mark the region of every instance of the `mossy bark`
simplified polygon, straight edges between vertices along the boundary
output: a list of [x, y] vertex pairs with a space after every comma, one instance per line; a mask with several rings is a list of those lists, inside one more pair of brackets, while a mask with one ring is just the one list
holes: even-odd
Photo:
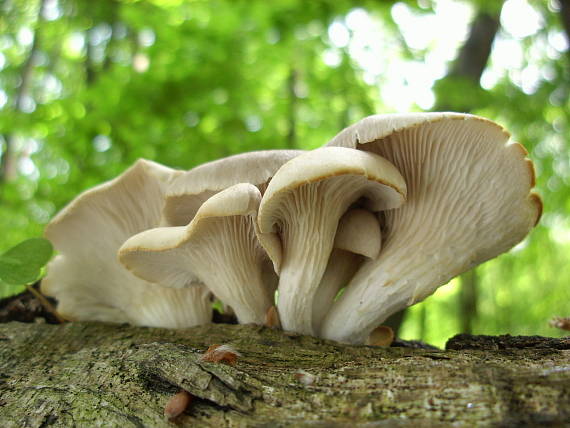
[[[198, 397], [175, 423], [182, 426], [333, 426], [450, 426], [510, 426], [516, 424], [570, 424], [570, 340], [537, 340], [511, 346], [508, 338], [479, 340], [471, 336], [452, 345], [456, 350], [437, 350], [348, 346], [304, 336], [292, 335], [262, 327], [216, 324], [185, 330], [138, 328], [97, 323], [76, 323], [57, 325], [9, 323], [0, 325], [0, 427], [86, 426], [161, 427], [175, 426], [164, 418], [163, 411], [167, 400], [181, 388]], [[216, 343], [230, 343], [242, 354], [235, 366], [200, 361], [200, 357], [207, 347]], [[304, 385], [294, 375], [300, 368], [316, 377], [312, 384]]]

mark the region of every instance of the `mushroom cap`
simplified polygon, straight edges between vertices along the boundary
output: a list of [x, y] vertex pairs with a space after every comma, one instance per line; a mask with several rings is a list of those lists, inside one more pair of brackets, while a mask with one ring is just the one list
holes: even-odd
[[356, 150], [349, 150], [339, 147], [328, 147], [309, 151], [284, 164], [270, 182], [264, 194], [259, 214], [259, 223], [261, 231], [265, 233], [272, 229], [273, 221], [272, 215], [287, 196], [289, 192], [304, 185], [343, 175], [352, 175], [364, 177], [362, 179], [380, 184], [382, 186], [370, 186], [369, 193], [364, 195], [366, 208], [372, 211], [378, 211], [392, 209], [399, 206], [406, 200], [406, 184], [401, 174], [391, 163], [380, 157], [376, 156], [371, 157]]
[[240, 183], [216, 194], [203, 203], [194, 218], [187, 226], [169, 227], [160, 227], [142, 231], [126, 240], [118, 251], [118, 257], [123, 266], [140, 278], [150, 282], [174, 288], [184, 288], [198, 280], [195, 273], [197, 267], [190, 264], [185, 256], [187, 245], [195, 246], [194, 241], [201, 239], [210, 240], [208, 223], [224, 217], [256, 215], [261, 197], [259, 190], [255, 186], [245, 183]]
[[406, 199], [406, 184], [402, 176], [391, 163], [377, 156], [369, 156], [356, 150], [348, 150], [344, 148], [327, 147], [310, 151], [303, 154], [283, 165], [275, 175], [267, 187], [259, 209], [258, 222], [260, 233], [260, 241], [274, 264], [276, 272], [280, 272], [283, 255], [283, 249], [274, 231], [275, 227], [280, 222], [279, 218], [282, 204], [286, 204], [291, 191], [311, 183], [315, 183], [331, 178], [350, 175], [359, 177], [362, 182], [369, 181], [378, 184], [369, 186], [363, 196], [362, 204], [371, 211], [378, 211], [392, 209], [401, 205]]
[[209, 198], [200, 208], [192, 221], [185, 227], [162, 227], [144, 231], [128, 239], [119, 250], [119, 261], [137, 276], [148, 281], [168, 284], [173, 287], [184, 287], [194, 278], [198, 278], [210, 288], [214, 294], [235, 311], [240, 322], [263, 322], [267, 310], [272, 304], [271, 294], [263, 281], [266, 276], [264, 265], [267, 260], [265, 253], [257, 241], [255, 219], [261, 198], [259, 189], [250, 183], [240, 183], [226, 189]]
[[200, 165], [180, 175], [172, 184], [168, 190], [164, 207], [162, 225], [183, 226], [190, 222], [202, 204], [212, 196], [222, 190], [239, 183], [250, 183], [259, 187], [262, 193], [266, 184], [280, 167], [288, 161], [304, 151], [298, 150], [267, 150], [263, 151], [256, 151], [234, 155]]
[[[397, 169], [382, 157], [352, 149], [329, 147], [303, 153], [282, 166], [269, 183], [260, 205], [258, 219], [260, 241], [273, 261], [280, 275], [278, 309], [284, 329], [305, 333], [314, 333], [312, 320], [313, 300], [332, 250], [339, 220], [352, 204], [358, 203], [372, 211], [390, 210], [405, 202], [406, 184]], [[281, 251], [274, 251], [267, 237], [279, 237], [281, 241]]]
[[337, 233], [335, 237], [334, 248], [346, 251], [373, 259], [377, 257], [380, 251], [382, 241], [380, 227], [377, 217], [369, 211], [361, 209], [351, 209], [345, 213], [339, 222]]
[[210, 292], [201, 285], [192, 290], [172, 290], [159, 288], [137, 278], [121, 266], [116, 259], [116, 251], [124, 241], [132, 235], [159, 224], [165, 189], [173, 179], [181, 173], [153, 162], [141, 159], [119, 177], [88, 190], [81, 194], [59, 213], [46, 227], [45, 234], [60, 254], [47, 265], [47, 275], [41, 282], [42, 291], [58, 300], [58, 310], [67, 318], [75, 320], [93, 320], [162, 327], [185, 327], [209, 322], [211, 317]]
[[372, 329], [394, 312], [423, 299], [452, 278], [509, 249], [522, 240], [537, 223], [543, 210], [540, 198], [531, 190], [535, 183], [534, 169], [522, 144], [508, 142], [509, 134], [494, 122], [472, 115], [453, 113], [420, 113], [405, 115], [381, 115], [369, 117], [344, 130], [326, 145], [348, 147], [379, 154], [394, 164], [404, 177], [408, 186], [407, 203], [396, 209], [385, 213], [383, 250], [376, 260], [367, 261], [357, 273], [340, 299], [336, 301], [323, 324], [323, 337], [350, 342], [363, 342]]

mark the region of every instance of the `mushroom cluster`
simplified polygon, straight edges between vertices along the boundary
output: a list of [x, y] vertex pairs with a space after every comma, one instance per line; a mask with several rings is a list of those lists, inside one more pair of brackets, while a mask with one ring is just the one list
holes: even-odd
[[309, 151], [276, 150], [247, 153], [211, 162], [183, 173], [142, 159], [118, 178], [83, 193], [51, 221], [45, 233], [60, 254], [49, 264], [42, 291], [57, 298], [61, 315], [74, 320], [97, 320], [166, 327], [187, 327], [211, 322], [213, 295], [234, 311], [240, 323], [264, 324], [268, 315], [277, 312], [283, 329], [349, 343], [365, 343], [372, 331], [395, 312], [426, 298], [448, 280], [508, 250], [521, 241], [538, 222], [542, 209], [541, 199], [532, 191], [535, 181], [533, 166], [523, 146], [509, 141], [509, 134], [497, 124], [477, 116], [454, 113], [427, 113], [371, 116], [342, 131], [322, 148]]

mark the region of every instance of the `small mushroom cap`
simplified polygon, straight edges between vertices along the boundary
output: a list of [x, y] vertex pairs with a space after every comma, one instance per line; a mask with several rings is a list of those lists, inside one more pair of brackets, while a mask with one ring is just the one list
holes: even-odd
[[261, 198], [260, 192], [255, 186], [245, 183], [240, 183], [214, 195], [203, 204], [189, 226], [169, 227], [162, 227], [146, 230], [131, 237], [120, 248], [118, 254], [119, 260], [127, 269], [140, 278], [153, 283], [160, 283], [173, 288], [183, 288], [197, 280], [193, 267], [183, 255], [185, 246], [194, 240], [206, 237], [210, 233], [208, 223], [214, 219], [233, 216], [244, 216], [256, 214]]
[[425, 298], [452, 278], [509, 249], [522, 240], [536, 224], [542, 211], [541, 199], [531, 190], [535, 183], [534, 168], [521, 144], [509, 142], [509, 134], [497, 124], [477, 116], [454, 113], [405, 114], [368, 117], [341, 132], [327, 146], [349, 147], [379, 154], [392, 162], [405, 178], [408, 188], [407, 204], [385, 213], [383, 249], [377, 259], [365, 262], [324, 320], [322, 333], [325, 338], [361, 344], [370, 332], [391, 314]]
[[187, 171], [175, 180], [168, 190], [163, 211], [162, 225], [183, 226], [190, 222], [202, 204], [212, 196], [222, 190], [239, 183], [250, 183], [258, 187], [263, 192], [267, 183], [279, 168], [288, 161], [304, 151], [298, 150], [267, 150], [244, 153], [206, 163]]
[[272, 304], [270, 293], [262, 280], [267, 277], [263, 267], [267, 262], [267, 257], [257, 241], [255, 230], [255, 217], [262, 196], [256, 186], [246, 183], [240, 183], [215, 194], [204, 203], [188, 226], [182, 227], [163, 227], [145, 231], [132, 237], [124, 243], [119, 252], [119, 261], [137, 276], [148, 281], [168, 284], [173, 287], [183, 287], [196, 278], [207, 285], [217, 297], [234, 309], [240, 322], [263, 322], [266, 311]]
[[395, 336], [393, 330], [388, 326], [379, 326], [373, 330], [367, 339], [366, 344], [371, 346], [375, 346], [388, 347], [391, 345], [394, 340]]
[[137, 277], [154, 284], [162, 284], [167, 287], [176, 288], [185, 288], [191, 286], [194, 282], [201, 282], [192, 271], [192, 266], [188, 264], [186, 260], [172, 256], [167, 250], [180, 246], [187, 233], [187, 227], [160, 227], [140, 232], [123, 243], [118, 252], [118, 259], [122, 265]]
[[343, 250], [373, 259], [377, 257], [380, 251], [382, 241], [380, 227], [377, 217], [372, 213], [366, 210], [360, 209], [351, 209], [340, 219], [335, 239], [334, 248]]
[[258, 222], [260, 233], [259, 237], [262, 244], [274, 264], [276, 273], [280, 273], [283, 254], [282, 244], [274, 233], [274, 228], [280, 221], [281, 204], [285, 204], [289, 194], [292, 190], [311, 183], [315, 183], [331, 178], [344, 175], [351, 175], [358, 176], [362, 182], [376, 182], [378, 186], [367, 186], [367, 191], [362, 195], [364, 199], [363, 203], [370, 211], [378, 211], [396, 208], [405, 201], [407, 191], [406, 184], [401, 175], [391, 163], [377, 156], [372, 157], [359, 151], [342, 148], [328, 147], [307, 152], [282, 166], [269, 184], [263, 198], [258, 217]]
[[180, 172], [146, 160], [139, 160], [121, 176], [84, 192], [60, 212], [46, 227], [45, 234], [60, 254], [47, 265], [47, 274], [41, 283], [42, 291], [58, 300], [58, 311], [67, 318], [80, 321], [102, 321], [161, 327], [186, 327], [210, 322], [211, 317], [210, 292], [201, 285], [197, 285], [191, 290], [163, 290], [135, 277], [120, 265], [116, 259], [116, 253], [121, 244], [131, 235], [157, 225], [160, 218], [165, 189]]

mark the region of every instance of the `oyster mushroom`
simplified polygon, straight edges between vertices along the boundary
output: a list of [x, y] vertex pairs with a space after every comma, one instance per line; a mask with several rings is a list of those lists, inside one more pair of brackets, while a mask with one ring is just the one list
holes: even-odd
[[[352, 149], [330, 147], [315, 150], [299, 155], [282, 166], [270, 182], [264, 195], [259, 210], [258, 221], [260, 232], [259, 239], [268, 252], [280, 276], [278, 289], [279, 293], [277, 305], [283, 329], [313, 335], [313, 301], [332, 250], [339, 219], [353, 203], [358, 202], [371, 211], [390, 210], [400, 205], [405, 201], [406, 186], [402, 176], [392, 164], [382, 157]], [[274, 240], [281, 240], [281, 253], [272, 250]]]
[[[269, 181], [280, 167], [286, 162], [302, 153], [302, 150], [263, 150], [239, 154], [209, 162], [198, 166], [178, 176], [167, 190], [160, 226], [185, 226], [193, 219], [201, 205], [212, 196], [225, 189], [239, 183], [250, 183], [257, 186], [262, 195]], [[269, 290], [269, 292], [273, 297], [277, 288], [278, 280], [274, 267], [269, 259], [265, 259], [263, 267], [263, 279]], [[279, 240], [268, 237], [265, 246], [267, 251], [274, 255], [272, 258], [279, 258], [281, 249]], [[227, 302], [222, 302], [224, 306], [224, 312], [233, 312]]]
[[58, 299], [58, 311], [66, 318], [79, 321], [102, 321], [159, 327], [188, 327], [211, 322], [211, 294], [203, 284], [198, 284], [195, 279], [190, 279], [192, 287], [182, 290], [159, 287], [141, 280], [129, 272], [117, 261], [116, 254], [122, 243], [131, 236], [158, 224], [166, 187], [180, 172], [146, 160], [139, 160], [119, 177], [84, 192], [59, 213], [47, 226], [45, 234], [59, 253], [47, 266], [47, 276], [42, 280], [41, 287], [44, 293]]
[[233, 308], [240, 323], [252, 323], [263, 324], [268, 310], [273, 304], [272, 294], [263, 281], [263, 266], [267, 256], [257, 239], [255, 222], [261, 195], [256, 186], [246, 183], [241, 183], [228, 188], [209, 198], [200, 208], [191, 222], [186, 226], [156, 228], [142, 232], [126, 241], [119, 251], [120, 262], [138, 276], [148, 281], [168, 284], [173, 287], [185, 287], [190, 279], [197, 277], [219, 298]]
[[238, 154], [203, 164], [179, 175], [167, 190], [161, 226], [185, 226], [191, 221], [202, 204], [213, 195], [229, 187], [239, 183], [250, 183], [258, 187], [263, 195], [268, 182], [284, 163], [304, 152], [300, 150], [266, 150]]
[[393, 163], [405, 178], [408, 188], [407, 202], [399, 208], [385, 213], [385, 232], [382, 251], [377, 259], [366, 261], [355, 275], [343, 294], [333, 305], [322, 324], [321, 335], [326, 338], [349, 343], [363, 343], [374, 328], [396, 311], [422, 300], [452, 278], [508, 250], [522, 240], [538, 222], [542, 211], [540, 197], [531, 191], [535, 183], [534, 168], [523, 146], [509, 141], [509, 134], [494, 122], [472, 115], [451, 113], [422, 113], [416, 114], [371, 116], [344, 130], [326, 145], [346, 147], [381, 155]]

